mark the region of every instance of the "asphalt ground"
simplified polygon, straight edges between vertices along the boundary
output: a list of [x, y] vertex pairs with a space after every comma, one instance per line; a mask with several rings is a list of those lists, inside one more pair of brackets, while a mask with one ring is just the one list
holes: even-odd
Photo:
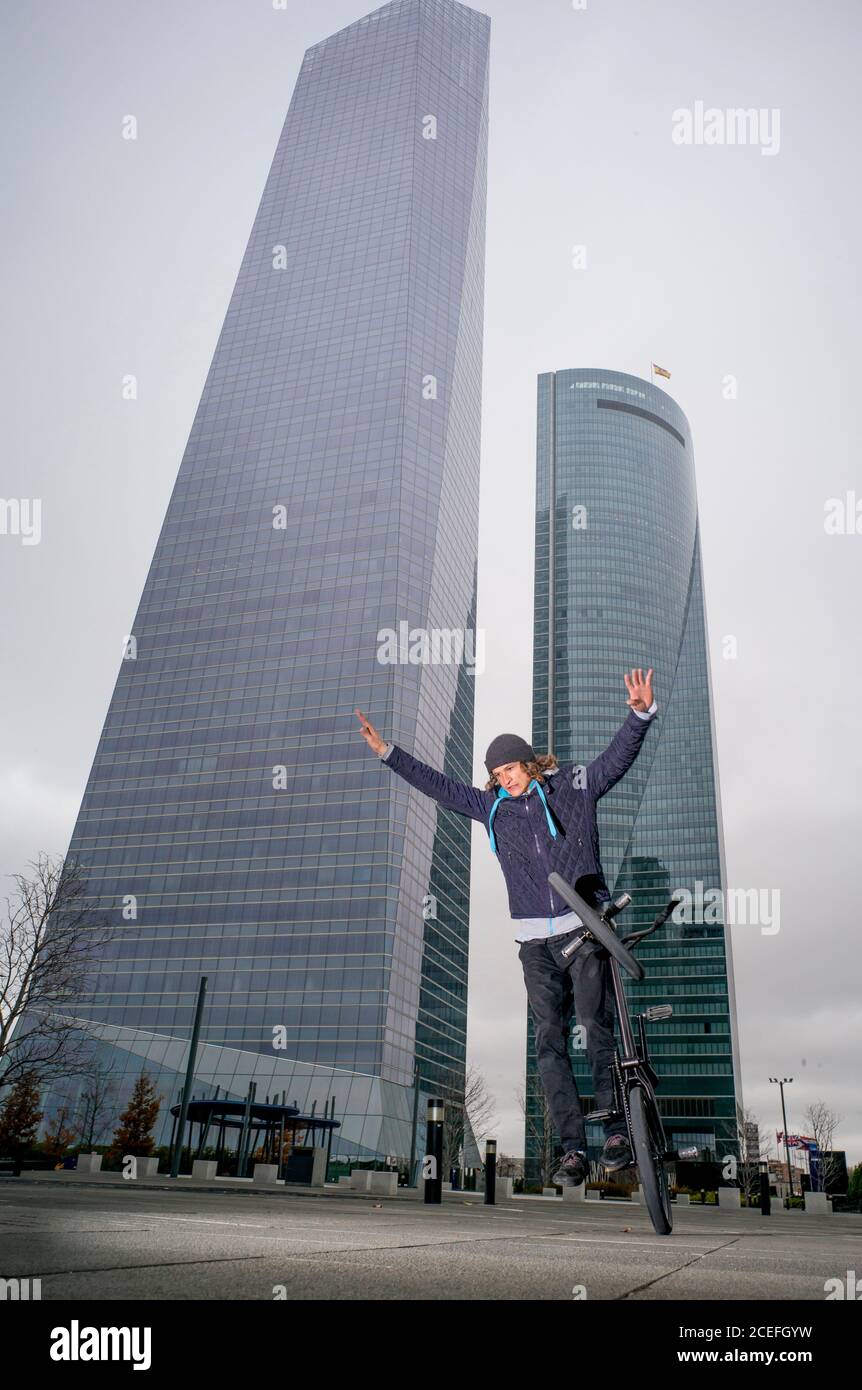
[[39, 1279], [42, 1301], [169, 1300], [544, 1300], [825, 1302], [828, 1280], [858, 1278], [862, 1297], [862, 1217], [777, 1211], [775, 1216], [692, 1207], [675, 1208], [673, 1233], [655, 1236], [644, 1208], [611, 1203], [564, 1203], [559, 1199], [512, 1198], [492, 1207], [474, 1193], [448, 1194], [438, 1207], [420, 1201], [343, 1195], [333, 1188], [318, 1194], [175, 1190], [135, 1183], [103, 1186], [0, 1178], [0, 1278]]

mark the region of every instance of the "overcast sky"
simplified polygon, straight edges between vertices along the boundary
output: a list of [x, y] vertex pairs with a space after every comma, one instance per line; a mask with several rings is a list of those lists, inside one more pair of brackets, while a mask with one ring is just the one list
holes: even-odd
[[[862, 11], [855, 0], [656, 1], [491, 0], [491, 74], [479, 610], [487, 667], [477, 681], [475, 782], [484, 783], [483, 749], [502, 728], [530, 734], [536, 373], [581, 366], [648, 374], [651, 359], [673, 372], [665, 385], [689, 418], [694, 440], [729, 885], [780, 891], [780, 932], [733, 929], [745, 1104], [772, 1133], [782, 1122], [773, 1074], [796, 1078], [787, 1091], [789, 1129], [805, 1131], [804, 1107], [822, 1099], [841, 1116], [835, 1144], [862, 1160], [859, 850], [862, 532], [826, 533], [825, 504], [862, 487], [856, 426], [860, 374], [858, 88]], [[19, 872], [38, 851], [66, 852], [129, 630], [305, 48], [375, 8], [368, 0], [208, 0], [123, 5], [45, 0], [5, 11], [1, 86], [5, 207], [2, 497], [42, 498], [41, 542], [0, 534], [3, 605], [2, 872]], [[515, 1093], [523, 1084], [526, 997], [501, 875], [481, 827], [475, 826], [468, 1051], [496, 1098], [501, 1149], [522, 1152], [524, 1131]], [[763, 110], [757, 144], [675, 144], [673, 112], [703, 108]], [[139, 376], [139, 400], [122, 402], [118, 383], [126, 371]], [[140, 122], [137, 142], [119, 136], [127, 112]], [[586, 268], [572, 268], [572, 246], [586, 246]], [[737, 658], [723, 657], [725, 637], [736, 638]]]

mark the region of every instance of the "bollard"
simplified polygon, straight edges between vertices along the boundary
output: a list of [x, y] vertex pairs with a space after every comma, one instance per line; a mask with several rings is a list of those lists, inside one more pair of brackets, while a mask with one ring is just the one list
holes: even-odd
[[485, 1189], [485, 1204], [495, 1205], [496, 1175], [496, 1154], [497, 1146], [495, 1140], [489, 1138], [486, 1142], [486, 1153], [485, 1172], [486, 1176]]
[[426, 1122], [426, 1152], [423, 1166], [425, 1174], [424, 1185], [424, 1203], [429, 1204], [440, 1204], [442, 1200], [442, 1171], [444, 1104], [442, 1098], [428, 1100]]

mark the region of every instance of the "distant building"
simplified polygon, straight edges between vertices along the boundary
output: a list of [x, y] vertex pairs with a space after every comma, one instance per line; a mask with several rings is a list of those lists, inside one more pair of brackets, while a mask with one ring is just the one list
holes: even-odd
[[[629, 892], [634, 901], [622, 920], [629, 931], [648, 924], [676, 889], [687, 889], [695, 907], [687, 925], [671, 921], [637, 952], [648, 973], [641, 984], [623, 976], [633, 1014], [651, 1004], [672, 1003], [673, 1018], [647, 1026], [651, 1056], [662, 1083], [656, 1093], [671, 1147], [697, 1146], [708, 1161], [737, 1153], [744, 1119], [730, 936], [720, 904], [726, 901], [726, 879], [692, 439], [688, 421], [676, 402], [662, 389], [638, 377], [612, 370], [579, 368], [540, 374], [538, 381], [533, 718], [533, 747], [563, 759], [587, 763], [605, 747], [627, 714], [623, 672], [634, 666], [654, 667], [658, 714], [635, 766], [599, 804], [602, 860], [611, 893]], [[535, 1129], [540, 1106], [532, 1021], [527, 1017], [527, 1093]], [[580, 1094], [591, 1105], [594, 1085], [584, 1050], [571, 1052]], [[699, 892], [720, 890], [719, 912], [696, 907]], [[600, 1126], [587, 1124], [589, 1155], [595, 1157], [605, 1135]], [[527, 1157], [535, 1159], [542, 1143], [532, 1134]]]

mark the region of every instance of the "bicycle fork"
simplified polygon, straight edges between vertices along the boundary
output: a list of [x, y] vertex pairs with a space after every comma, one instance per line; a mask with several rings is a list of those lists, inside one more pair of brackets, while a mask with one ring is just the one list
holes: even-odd
[[[668, 1004], [649, 1006], [637, 1019], [639, 1048], [636, 1044], [624, 992], [618, 963], [611, 957], [609, 962], [613, 987], [616, 1015], [620, 1027], [621, 1047], [616, 1048], [613, 1060], [609, 1065], [613, 1087], [614, 1103], [611, 1110], [593, 1112], [590, 1118], [599, 1122], [624, 1116], [630, 1143], [634, 1147], [629, 1096], [630, 1087], [638, 1083], [646, 1090], [657, 1115], [658, 1109], [654, 1089], [659, 1083], [659, 1078], [650, 1062], [645, 1027], [646, 1023], [672, 1017], [672, 1006]], [[661, 1162], [696, 1158], [700, 1150], [695, 1146], [676, 1150], [663, 1147], [663, 1152], [655, 1157]]]
[[[639, 1032], [644, 1056], [638, 1053], [623, 989], [619, 966], [612, 956], [609, 961], [614, 996], [616, 1016], [620, 1030], [621, 1046], [615, 1048], [613, 1061], [609, 1064], [614, 1100], [610, 1110], [591, 1112], [590, 1119], [594, 1121], [605, 1121], [624, 1117], [630, 1142], [633, 1143], [627, 1081], [631, 1084], [639, 1072], [650, 1087], [659, 1081], [647, 1058], [643, 1016], [638, 1016]], [[660, 1006], [669, 1010], [671, 1006]]]

